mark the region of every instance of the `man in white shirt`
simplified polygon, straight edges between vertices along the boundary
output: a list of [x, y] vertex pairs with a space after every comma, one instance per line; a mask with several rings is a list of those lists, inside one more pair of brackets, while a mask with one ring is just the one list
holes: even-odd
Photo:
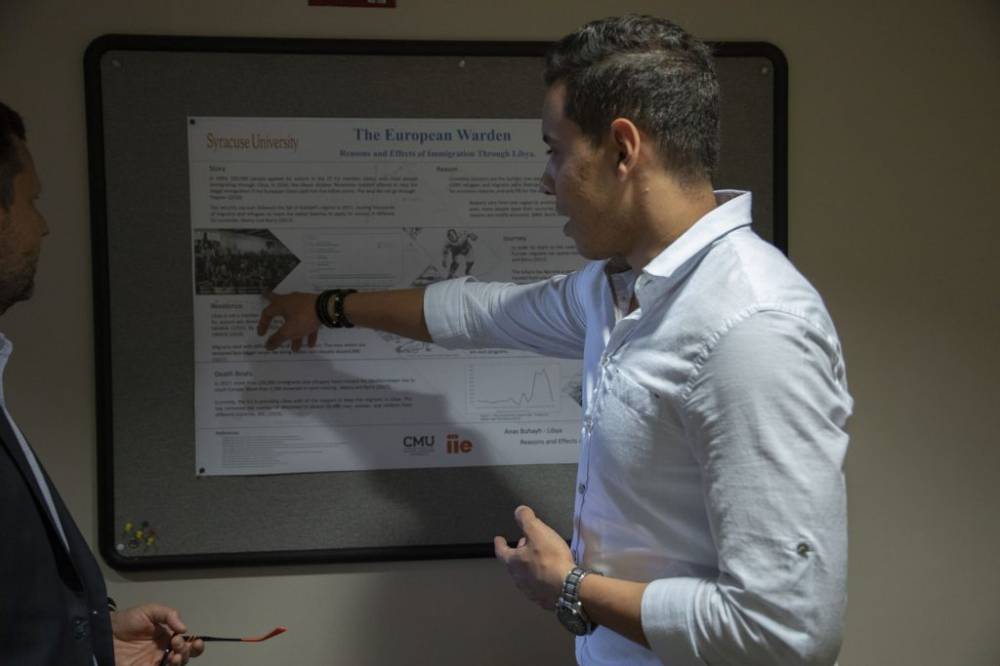
[[[26, 439], [8, 412], [3, 387], [0, 383], [0, 592], [0, 664], [27, 666], [113, 666], [117, 664], [167, 664], [179, 666], [203, 651], [203, 640], [187, 641], [182, 637], [186, 629], [177, 611], [159, 604], [146, 604], [117, 612], [108, 596], [98, 563]], [[0, 102], [0, 313], [31, 297], [42, 240], [48, 233], [48, 225], [36, 205], [42, 189], [26, 141], [24, 123], [17, 113]], [[0, 332], [0, 379], [14, 345]]]
[[358, 293], [342, 291], [274, 296], [262, 314], [258, 332], [265, 334], [275, 316], [284, 321], [267, 346], [313, 344], [318, 326], [364, 325], [451, 347], [500, 346], [583, 359], [583, 423], [571, 546], [523, 505], [514, 512], [524, 534], [513, 547], [498, 536], [494, 547], [517, 585], [529, 598], [555, 613], [577, 638], [577, 658], [581, 664], [833, 664], [840, 648], [846, 595], [846, 500], [842, 468], [848, 440], [844, 427], [852, 407], [839, 340], [819, 295], [782, 255], [750, 230], [750, 193], [713, 191], [711, 179], [718, 155], [718, 85], [710, 50], [671, 22], [650, 17], [628, 16], [592, 22], [557, 43], [547, 57], [542, 129], [552, 153], [541, 182], [568, 220], [564, 229], [590, 263], [578, 272], [527, 285], [478, 283], [463, 277], [418, 290]]

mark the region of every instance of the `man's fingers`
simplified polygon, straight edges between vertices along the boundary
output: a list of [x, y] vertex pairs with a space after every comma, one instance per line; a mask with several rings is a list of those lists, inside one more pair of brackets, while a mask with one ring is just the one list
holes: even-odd
[[175, 633], [171, 638], [169, 642], [171, 649], [175, 652], [182, 652], [185, 648], [185, 642], [184, 635], [180, 633]]
[[257, 330], [258, 335], [264, 335], [267, 331], [274, 317], [281, 314], [279, 308], [275, 303], [272, 302], [262, 310], [258, 321]]
[[508, 545], [506, 541], [503, 537], [498, 536], [494, 538], [495, 552], [496, 557], [506, 563], [513, 551]]
[[264, 335], [267, 331], [274, 317], [279, 316], [284, 316], [282, 309], [275, 301], [282, 294], [277, 294], [268, 289], [264, 291], [262, 295], [267, 300], [268, 305], [262, 309], [257, 326], [257, 331], [258, 335]]
[[[171, 643], [174, 654], [179, 656], [182, 664], [187, 662], [190, 657], [193, 656], [192, 643], [184, 639], [183, 635], [176, 635]], [[178, 641], [175, 639], [181, 639]]]
[[266, 314], [266, 312], [262, 312], [258, 321], [257, 328], [257, 333], [259, 336], [265, 334], [270, 327], [270, 323], [273, 317]]
[[[186, 632], [187, 628], [180, 618], [179, 612], [172, 608], [166, 607], [162, 607], [164, 613], [162, 621], [174, 632], [178, 634], [182, 634]], [[180, 636], [182, 644], [183, 642], [183, 637]]]
[[187, 631], [187, 627], [181, 620], [178, 611], [170, 607], [161, 604], [151, 603], [129, 609], [131, 611], [137, 611], [143, 615], [154, 625], [164, 625], [168, 634], [182, 634]]
[[534, 541], [536, 545], [544, 543], [550, 540], [555, 536], [558, 536], [552, 528], [536, 516], [535, 512], [529, 507], [521, 505], [515, 511], [515, 519], [523, 532], [529, 541]]
[[281, 324], [264, 345], [271, 351], [292, 340], [292, 351], [298, 351], [305, 343], [311, 347], [316, 344], [319, 324], [314, 311], [315, 294], [294, 292], [287, 294], [270, 294], [271, 302], [262, 309], [257, 324], [257, 333], [262, 336], [267, 335], [276, 318]]
[[516, 508], [514, 514], [515, 520], [520, 528], [526, 535], [530, 536], [529, 528], [533, 528], [537, 518], [533, 510], [529, 507], [522, 505]]
[[285, 327], [281, 327], [267, 339], [265, 345], [268, 350], [272, 350], [276, 349], [289, 339], [290, 336], [284, 331]]

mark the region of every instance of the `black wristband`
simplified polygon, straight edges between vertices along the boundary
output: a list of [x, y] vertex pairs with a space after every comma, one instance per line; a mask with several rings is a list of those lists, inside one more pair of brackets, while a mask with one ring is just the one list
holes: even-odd
[[358, 292], [354, 289], [335, 289], [323, 291], [317, 298], [315, 305], [317, 317], [322, 324], [329, 328], [350, 328], [354, 326], [347, 317], [344, 311], [344, 302], [347, 295]]
[[332, 294], [332, 290], [325, 290], [318, 295], [315, 304], [315, 312], [318, 319], [322, 325], [329, 328], [333, 328], [333, 322], [329, 315], [328, 306], [329, 299]]
[[344, 309], [346, 298], [349, 294], [356, 293], [356, 289], [343, 289], [339, 290], [334, 290], [332, 307], [333, 313], [334, 327], [338, 328], [342, 327], [351, 329], [354, 325], [347, 317]]

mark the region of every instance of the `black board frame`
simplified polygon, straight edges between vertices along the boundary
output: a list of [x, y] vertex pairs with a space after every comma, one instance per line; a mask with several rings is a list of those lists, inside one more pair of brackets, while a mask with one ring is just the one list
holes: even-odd
[[[115, 569], [126, 571], [178, 568], [317, 563], [483, 557], [493, 556], [493, 544], [439, 544], [420, 546], [267, 551], [123, 557], [116, 550], [114, 443], [113, 438], [114, 404], [111, 380], [112, 368], [109, 259], [104, 112], [101, 76], [101, 58], [110, 51], [137, 51], [262, 54], [324, 54], [370, 56], [461, 56], [542, 57], [551, 43], [532, 41], [427, 41], [218, 37], [108, 34], [93, 40], [85, 52], [84, 62], [93, 275], [96, 413], [98, 448], [98, 538], [101, 555]], [[773, 73], [772, 198], [772, 243], [788, 254], [788, 169], [787, 154], [788, 64], [780, 49], [767, 42], [708, 42], [717, 57], [756, 57], [769, 59]]]

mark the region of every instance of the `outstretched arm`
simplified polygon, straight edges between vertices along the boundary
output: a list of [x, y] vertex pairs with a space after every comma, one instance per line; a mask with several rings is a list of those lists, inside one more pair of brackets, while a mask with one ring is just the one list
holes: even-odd
[[[428, 342], [432, 341], [424, 318], [423, 301], [424, 289], [414, 289], [352, 293], [344, 298], [344, 312], [350, 322], [356, 326], [385, 331], [409, 338]], [[315, 311], [317, 294], [300, 292], [285, 294], [268, 294], [269, 304], [262, 310], [257, 329], [258, 335], [266, 335], [273, 319], [279, 318], [281, 323], [278, 329], [267, 338], [266, 347], [272, 351], [288, 341], [293, 351], [298, 351], [304, 342], [310, 347], [315, 345], [317, 333], [321, 325]]]

